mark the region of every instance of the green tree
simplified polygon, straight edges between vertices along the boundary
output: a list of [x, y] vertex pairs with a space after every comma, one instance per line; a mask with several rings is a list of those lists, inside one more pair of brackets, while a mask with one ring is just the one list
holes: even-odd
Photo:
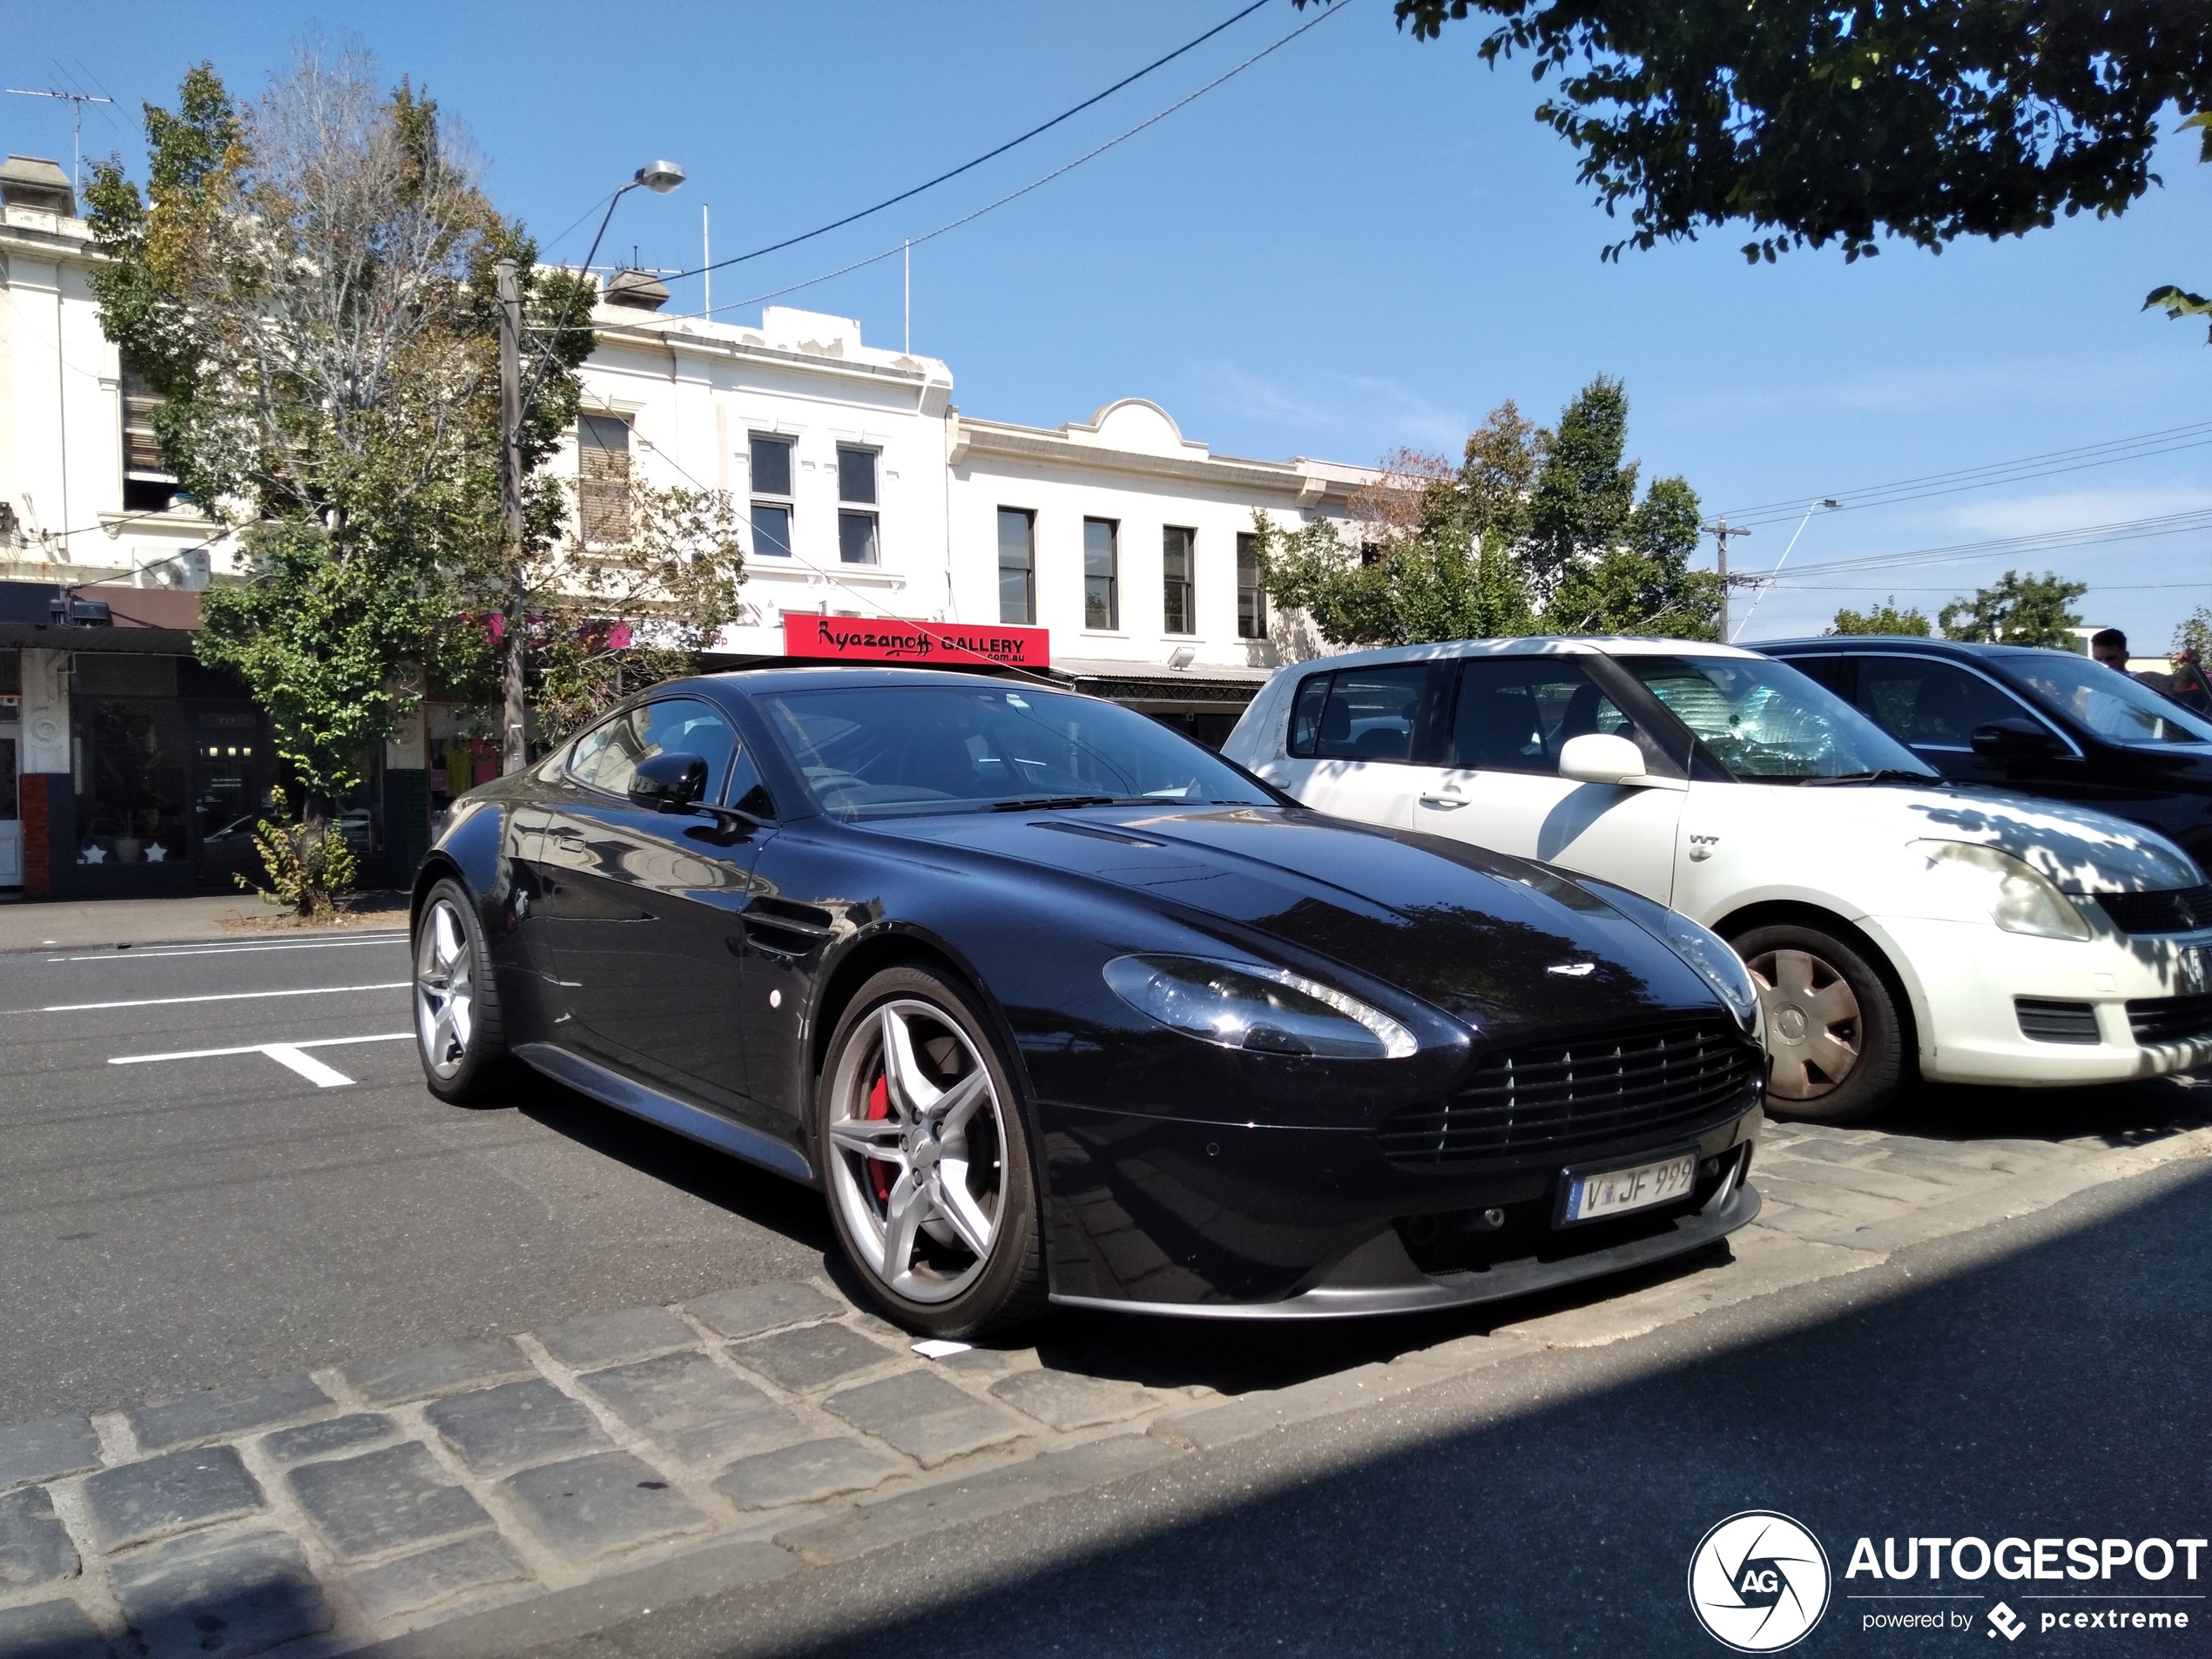
[[1878, 233], [1936, 249], [1960, 236], [2018, 236], [2067, 214], [2118, 214], [2146, 192], [2162, 106], [2212, 107], [2212, 40], [2200, 0], [2070, 4], [2045, 0], [1688, 0], [1662, 6], [1635, 0], [1396, 0], [1396, 19], [1418, 38], [1436, 38], [1447, 23], [1486, 13], [1494, 21], [1479, 50], [1491, 65], [1521, 53], [1554, 86], [1535, 113], [1581, 153], [1579, 176], [1611, 214], [1626, 208], [1632, 231], [1605, 254], [1694, 236], [1700, 227], [1746, 222], [1757, 233], [1745, 255], [1770, 260], [1791, 246], [1839, 244], [1848, 260], [1878, 252]]
[[1825, 633], [1831, 636], [1869, 635], [1901, 635], [1927, 637], [1932, 631], [1929, 617], [1917, 609], [1898, 610], [1894, 596], [1864, 613], [1840, 607]]
[[[149, 172], [143, 192], [114, 159], [98, 165], [87, 196], [92, 235], [107, 258], [91, 278], [108, 334], [167, 400], [155, 419], [165, 456], [192, 500], [241, 534], [243, 583], [210, 589], [196, 649], [206, 662], [239, 672], [263, 705], [313, 816], [361, 785], [364, 752], [410, 710], [417, 669], [463, 678], [489, 648], [482, 629], [462, 621], [482, 571], [517, 556], [501, 544], [498, 509], [499, 421], [494, 262], [513, 257], [523, 266], [543, 361], [523, 436], [532, 468], [549, 456], [576, 408], [575, 365], [590, 351], [588, 286], [534, 267], [529, 239], [492, 210], [467, 155], [445, 133], [435, 103], [408, 84], [380, 93], [371, 62], [308, 51], [252, 106], [233, 100], [210, 64], [186, 73], [174, 112], [146, 106]], [[558, 487], [536, 476], [527, 495], [533, 542], [550, 542], [563, 511]]]
[[2067, 648], [2074, 643], [2071, 630], [2081, 624], [2081, 617], [2072, 610], [2072, 603], [2087, 591], [2087, 583], [2065, 581], [2048, 572], [2040, 578], [2009, 570], [1993, 585], [1946, 604], [1939, 613], [1938, 623], [1946, 638], [1967, 642]]
[[[2154, 289], [2146, 298], [2144, 308], [2163, 308], [2174, 320], [2188, 317], [2212, 317], [2212, 300], [2168, 283]], [[2189, 117], [2182, 125], [2202, 129], [2200, 160], [2212, 163], [2212, 113], [2200, 113]]]
[[1681, 477], [1658, 480], [1638, 502], [1636, 464], [1622, 462], [1629, 403], [1619, 382], [1599, 379], [1568, 404], [1555, 432], [1527, 421], [1508, 401], [1468, 438], [1460, 463], [1401, 452], [1385, 462], [1380, 480], [1354, 500], [1352, 516], [1361, 540], [1349, 542], [1329, 520], [1285, 533], [1256, 515], [1263, 582], [1280, 609], [1305, 611], [1323, 638], [1337, 644], [1388, 644], [1549, 632], [1642, 632], [1711, 638], [1717, 633], [1718, 578], [1689, 568], [1701, 535], [1697, 496]]

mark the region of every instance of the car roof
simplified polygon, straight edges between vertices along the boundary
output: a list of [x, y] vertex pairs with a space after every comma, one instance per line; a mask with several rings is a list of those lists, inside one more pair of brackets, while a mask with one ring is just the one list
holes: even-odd
[[1300, 667], [1339, 667], [1484, 656], [1598, 655], [1628, 658], [1657, 655], [1754, 658], [1759, 652], [1717, 643], [1659, 637], [1608, 636], [1531, 636], [1452, 641], [1425, 644], [1384, 647], [1332, 655]]
[[1912, 635], [1826, 635], [1759, 643], [1758, 650], [1770, 653], [1817, 651], [1831, 652], [1871, 647], [1880, 649], [1912, 649], [1965, 657], [2004, 659], [2045, 650], [2060, 655], [2079, 656], [2062, 648], [1960, 641], [1935, 637]]
[[826, 664], [818, 666], [731, 669], [658, 685], [641, 696], [663, 695], [680, 690], [715, 689], [732, 691], [748, 696], [802, 690], [836, 689], [888, 689], [935, 686], [974, 689], [978, 684], [1055, 692], [1082, 698], [1089, 694], [1034, 673], [1017, 675], [955, 671], [884, 665]]

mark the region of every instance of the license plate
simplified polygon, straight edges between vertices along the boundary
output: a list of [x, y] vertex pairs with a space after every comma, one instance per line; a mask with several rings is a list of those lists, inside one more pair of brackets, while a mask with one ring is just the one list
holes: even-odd
[[1561, 1220], [1571, 1223], [1602, 1218], [1658, 1204], [1687, 1196], [1694, 1187], [1696, 1155], [1691, 1152], [1636, 1166], [1570, 1176]]

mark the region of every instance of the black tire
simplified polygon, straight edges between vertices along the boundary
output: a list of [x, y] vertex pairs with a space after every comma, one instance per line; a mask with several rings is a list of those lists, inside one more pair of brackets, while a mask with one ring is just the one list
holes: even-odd
[[[1904, 1027], [1891, 985], [1858, 948], [1829, 931], [1806, 924], [1784, 923], [1750, 928], [1730, 941], [1759, 986], [1765, 1013], [1770, 1070], [1765, 1110], [1776, 1118], [1839, 1124], [1858, 1122], [1875, 1115], [1892, 1101], [1907, 1072]], [[1840, 1064], [1836, 1055], [1848, 1047], [1851, 1063]]]
[[[410, 1001], [417, 1051], [429, 1090], [442, 1099], [455, 1104], [476, 1104], [501, 1092], [513, 1079], [494, 973], [475, 904], [462, 885], [448, 877], [433, 885], [417, 913], [410, 941], [415, 976]], [[454, 1017], [440, 1021], [441, 1009]]]
[[[833, 1030], [817, 1083], [814, 1130], [826, 1197], [840, 1245], [866, 1291], [889, 1317], [912, 1330], [936, 1337], [968, 1338], [1012, 1327], [1035, 1316], [1046, 1304], [1047, 1280], [1026, 1102], [982, 1008], [964, 985], [918, 967], [898, 967], [876, 974], [860, 989]], [[913, 1066], [887, 1064], [896, 1029]]]

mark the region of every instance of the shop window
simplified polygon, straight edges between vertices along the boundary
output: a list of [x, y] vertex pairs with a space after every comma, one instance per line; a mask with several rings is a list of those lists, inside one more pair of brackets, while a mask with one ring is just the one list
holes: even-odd
[[74, 707], [80, 738], [76, 756], [78, 855], [79, 863], [127, 865], [183, 860], [186, 857], [185, 745], [182, 710], [173, 702], [110, 698], [78, 698]]
[[578, 416], [579, 505], [583, 537], [588, 544], [619, 544], [630, 538], [631, 427], [626, 420], [612, 415], [584, 415]]

